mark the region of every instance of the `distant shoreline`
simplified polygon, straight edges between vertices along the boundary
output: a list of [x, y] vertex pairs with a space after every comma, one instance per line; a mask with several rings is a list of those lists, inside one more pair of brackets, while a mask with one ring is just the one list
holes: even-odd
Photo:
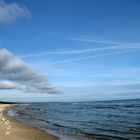
[[14, 104], [20, 104], [22, 103], [16, 102], [10, 102], [4, 101], [0, 101], [0, 105], [3, 104], [9, 105]]
[[[14, 118], [10, 117], [6, 114], [6, 108], [10, 106], [12, 106], [10, 105], [15, 103], [8, 103], [10, 102], [3, 103], [5, 102], [0, 102], [1, 117], [0, 120], [0, 135], [2, 139], [7, 140], [7, 139], [14, 140], [35, 140], [33, 139], [40, 140], [59, 140], [59, 138], [50, 134], [49, 134], [44, 131], [30, 125], [25, 124], [19, 121]], [[9, 125], [9, 126], [7, 125], [8, 123]]]

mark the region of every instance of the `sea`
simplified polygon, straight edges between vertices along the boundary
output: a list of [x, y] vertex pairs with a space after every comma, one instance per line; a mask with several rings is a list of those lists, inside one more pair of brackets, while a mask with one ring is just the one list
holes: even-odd
[[60, 137], [61, 140], [140, 140], [140, 100], [127, 100], [107, 101], [103, 101], [81, 102], [57, 102], [41, 103], [37, 103], [21, 104], [13, 106], [9, 109], [8, 114], [9, 115], [23, 122], [34, 126], [44, 130], [50, 133]]

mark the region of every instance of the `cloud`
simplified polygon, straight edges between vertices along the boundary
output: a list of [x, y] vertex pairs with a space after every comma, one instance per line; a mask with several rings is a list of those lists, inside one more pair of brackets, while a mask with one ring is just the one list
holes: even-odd
[[12, 3], [8, 4], [4, 2], [6, 1], [3, 0], [0, 0], [0, 23], [7, 23], [15, 21], [19, 18], [23, 17], [26, 18], [30, 17], [30, 15], [31, 15], [29, 11], [24, 5], [20, 5], [16, 3]]
[[15, 86], [12, 82], [6, 81], [2, 82], [0, 82], [0, 90], [3, 89], [3, 90], [6, 89], [14, 89], [15, 87]]
[[62, 64], [74, 62], [86, 60], [94, 58], [102, 57], [114, 55], [122, 54], [127, 53], [140, 51], [140, 49], [130, 49], [132, 50], [128, 50], [113, 52], [108, 53], [93, 55], [83, 57], [73, 58], [67, 59], [52, 63], [53, 64]]
[[[54, 51], [46, 52], [38, 54], [34, 54], [24, 55], [20, 57], [23, 58], [28, 58], [37, 57], [49, 55], [65, 55], [84, 54], [96, 52], [110, 51], [114, 51], [121, 50], [122, 53], [122, 51], [125, 52], [129, 52], [133, 51], [132, 52], [136, 50], [136, 49], [140, 49], [140, 43], [132, 43], [128, 44], [121, 44], [107, 47], [103, 47], [89, 48], [84, 49], [72, 50], [58, 51]], [[113, 52], [112, 52], [113, 54], [115, 53]], [[106, 54], [108, 54], [107, 52]], [[110, 56], [110, 53], [109, 54]], [[103, 55], [104, 57], [104, 54]]]
[[131, 99], [140, 98], [140, 84], [125, 84], [123, 85], [101, 85], [83, 86], [63, 87], [59, 87], [59, 91], [62, 91], [60, 92], [65, 93], [65, 96], [73, 96], [75, 93], [82, 97], [81, 95], [87, 99], [88, 99], [88, 96], [90, 100], [97, 99], [101, 100], [102, 98], [102, 100], [115, 99]]
[[74, 41], [83, 42], [93, 43], [96, 44], [94, 43], [101, 44], [121, 44], [121, 42], [110, 41], [95, 39], [91, 39], [79, 38], [65, 37], [59, 36], [55, 36], [62, 39]]
[[14, 82], [18, 85], [16, 88], [16, 89], [21, 90], [25, 92], [29, 92], [44, 93], [51, 93], [54, 88], [51, 84], [49, 84], [47, 80], [44, 78], [42, 74], [37, 71], [36, 71], [32, 69], [28, 66], [20, 59], [18, 58], [10, 52], [8, 50], [4, 49], [0, 49], [0, 80], [6, 80]]
[[123, 44], [117, 45], [106, 47], [91, 48], [86, 49], [72, 50], [62, 51], [58, 51], [54, 52], [56, 51], [50, 52], [47, 53], [50, 54], [57, 54], [55, 55], [60, 54], [61, 56], [61, 54], [65, 55], [70, 54], [81, 54], [94, 52], [101, 51], [108, 51], [112, 50], [110, 51], [117, 50], [124, 50], [128, 49], [126, 50], [131, 49], [140, 49], [140, 44], [138, 43], [131, 43], [129, 44]]

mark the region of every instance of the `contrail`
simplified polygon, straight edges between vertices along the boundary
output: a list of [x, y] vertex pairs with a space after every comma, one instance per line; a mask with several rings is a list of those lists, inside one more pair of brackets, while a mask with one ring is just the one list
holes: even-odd
[[57, 55], [61, 54], [59, 55], [63, 54], [63, 55], [67, 54], [65, 55], [70, 54], [78, 54], [89, 53], [97, 51], [101, 51], [112, 50], [116, 50], [131, 49], [140, 49], [140, 44], [134, 44], [136, 43], [132, 44], [126, 44], [118, 45], [107, 47], [93, 48], [86, 49], [76, 50], [62, 51], [58, 51], [48, 52], [48, 54], [57, 54], [55, 55], [59, 54]]
[[38, 54], [34, 54], [24, 55], [20, 57], [22, 58], [26, 58], [37, 57], [49, 55], [65, 55], [78, 54], [82, 54], [95, 52], [100, 51], [114, 50], [118, 50], [131, 49], [140, 49], [140, 43], [132, 43], [130, 44], [124, 44], [118, 45], [107, 47], [94, 48], [82, 49], [77, 50], [61, 51], [52, 51]]
[[64, 60], [56, 62], [57, 63], [51, 63], [54, 64], [62, 64], [66, 63], [75, 62], [79, 61], [86, 60], [93, 58], [101, 57], [113, 55], [122, 54], [131, 52], [140, 51], [140, 49], [134, 49], [136, 50], [132, 49], [134, 50], [128, 50], [116, 52], [102, 54], [89, 56], [85, 57], [81, 57], [77, 58]]
[[38, 30], [34, 30], [27, 28], [22, 28], [8, 27], [2, 27], [2, 28], [0, 27], [1, 30], [5, 29], [8, 30], [12, 30], [16, 31], [14, 30], [18, 31], [31, 33], [35, 33], [42, 38], [48, 38], [48, 37], [60, 39], [73, 41], [84, 42], [94, 43], [103, 44], [113, 44], [111, 45], [115, 44], [118, 45], [116, 44], [120, 44], [123, 42], [108, 41], [104, 40], [92, 39], [78, 38], [67, 37], [65, 36], [67, 35], [63, 36], [58, 33], [55, 33], [59, 35], [55, 35], [47, 34], [45, 32], [45, 34]]
[[117, 44], [115, 45], [120, 44], [123, 42], [108, 41], [104, 40], [92, 39], [76, 38], [67, 37], [61, 36], [54, 36], [61, 39], [62, 39], [74, 41], [83, 42], [95, 43], [102, 44]]

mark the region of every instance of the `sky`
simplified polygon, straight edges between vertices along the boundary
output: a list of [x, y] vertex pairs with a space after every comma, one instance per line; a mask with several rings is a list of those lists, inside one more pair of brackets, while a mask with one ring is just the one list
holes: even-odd
[[86, 101], [101, 100], [124, 99], [136, 99], [140, 98], [140, 25], [140, 0], [40, 0], [0, 0], [0, 99], [7, 101]]

